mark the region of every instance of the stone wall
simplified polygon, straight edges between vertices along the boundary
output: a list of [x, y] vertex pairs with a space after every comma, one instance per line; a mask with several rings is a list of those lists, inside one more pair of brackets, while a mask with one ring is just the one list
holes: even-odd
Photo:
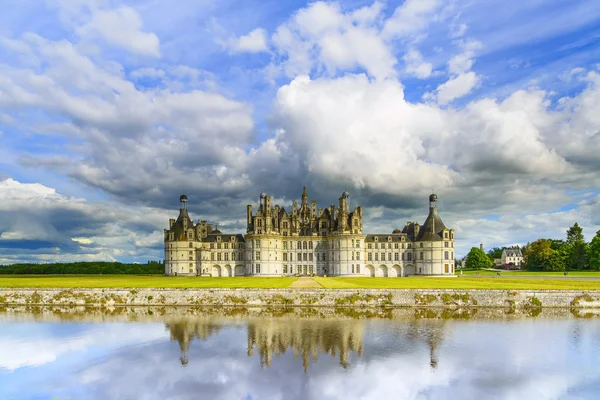
[[272, 306], [337, 307], [417, 307], [421, 308], [436, 307], [456, 308], [475, 307], [500, 307], [516, 309], [529, 309], [558, 307], [581, 308], [600, 308], [600, 291], [558, 290], [464, 290], [384, 289], [337, 289], [333, 290], [321, 289], [0, 289], [0, 305], [10, 305], [101, 306], [106, 307], [123, 306], [231, 306], [259, 307]]

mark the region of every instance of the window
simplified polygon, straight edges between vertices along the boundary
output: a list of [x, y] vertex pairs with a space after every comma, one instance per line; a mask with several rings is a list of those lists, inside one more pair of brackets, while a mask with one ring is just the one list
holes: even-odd
[[193, 247], [193, 243], [191, 241], [189, 244], [190, 249], [191, 248]]
[[313, 253], [309, 253], [309, 261], [311, 261], [312, 263], [313, 259]]
[[228, 249], [229, 248], [229, 244], [228, 243], [224, 243], [224, 249]]
[[423, 248], [423, 243], [422, 242], [418, 244], [421, 245], [418, 247]]
[[448, 239], [448, 232], [444, 232], [444, 238], [447, 239]]
[[370, 242], [368, 245], [368, 249], [372, 249], [372, 245]]
[[283, 261], [287, 261], [287, 253], [283, 253]]
[[[288, 228], [288, 222], [283, 222], [283, 228], [286, 229]], [[286, 271], [287, 273], [287, 269], [286, 267]]]
[[284, 250], [287, 249], [287, 241], [283, 241], [283, 248]]
[[193, 257], [191, 256], [189, 256], [189, 260], [192, 261], [193, 259]]
[[454, 254], [452, 251], [451, 255], [451, 259], [454, 259]]
[[260, 248], [260, 241], [259, 239], [255, 239], [255, 246], [256, 248]]
[[357, 240], [356, 243], [356, 248], [360, 248], [360, 240]]
[[260, 264], [256, 264], [256, 273], [259, 274], [260, 272]]
[[353, 275], [355, 272], [355, 268], [353, 263], [351, 268]]
[[216, 253], [211, 253], [211, 261], [214, 261], [215, 256], [214, 258], [215, 254]]
[[448, 242], [444, 242], [444, 247], [447, 248], [448, 246]]
[[302, 253], [297, 253], [297, 261], [302, 261]]
[[394, 261], [399, 261], [399, 253], [395, 252], [397, 253], [394, 253]]
[[238, 252], [238, 261], [241, 261], [242, 259], [242, 252]]
[[372, 261], [372, 253], [368, 253], [368, 261]]
[[423, 252], [420, 252], [420, 260], [423, 260]]
[[351, 258], [354, 262], [354, 252], [352, 252]]
[[189, 255], [192, 255], [192, 251], [189, 251]]
[[287, 265], [283, 265], [283, 273], [286, 274], [287, 274], [288, 270], [288, 269]]
[[303, 261], [307, 261], [307, 253], [303, 253]]
[[320, 261], [320, 254], [322, 253], [316, 253], [317, 255], [317, 261]]
[[412, 261], [412, 253], [407, 253], [407, 261]]
[[222, 255], [221, 253], [217, 253], [217, 261], [221, 261], [222, 259]]
[[395, 243], [394, 246], [395, 249], [398, 249], [399, 248], [399, 244], [397, 243]]
[[378, 249], [378, 243], [375, 243], [374, 246], [375, 249]]
[[360, 260], [360, 252], [356, 252], [356, 260]]
[[229, 253], [224, 253], [224, 261], [229, 261]]
[[359, 274], [360, 272], [360, 264], [357, 264], [356, 267], [356, 273]]
[[390, 243], [388, 243], [388, 249], [391, 249], [392, 248], [392, 244]]
[[444, 259], [446, 260], [450, 259], [448, 258], [449, 254], [448, 251], [445, 251], [444, 254]]
[[302, 243], [303, 242], [299, 241], [297, 243], [297, 249], [301, 249], [302, 247]]
[[310, 242], [309, 243], [309, 249], [313, 249], [313, 245], [312, 241]]
[[381, 261], [385, 261], [385, 253], [382, 252], [381, 255]]
[[407, 246], [408, 249], [412, 249], [412, 243], [409, 243]]
[[322, 256], [322, 260], [325, 261], [326, 261], [326, 253], [323, 253]]
[[210, 249], [214, 249], [214, 243], [210, 243]]
[[352, 243], [352, 247], [354, 247], [355, 241], [353, 238], [351, 242]]
[[307, 241], [304, 241], [303, 244], [303, 249], [307, 249], [308, 248], [307, 245]]
[[217, 243], [217, 249], [221, 249], [221, 243]]
[[378, 261], [378, 254], [380, 253], [374, 253], [375, 257], [375, 261]]
[[388, 253], [388, 261], [392, 261], [392, 253]]

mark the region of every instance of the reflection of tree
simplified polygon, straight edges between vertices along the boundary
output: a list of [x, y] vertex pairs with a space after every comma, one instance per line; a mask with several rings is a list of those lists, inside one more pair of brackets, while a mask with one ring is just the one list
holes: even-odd
[[205, 340], [212, 335], [217, 333], [223, 325], [212, 320], [181, 320], [181, 321], [165, 323], [165, 327], [170, 331], [170, 339], [178, 341], [181, 351], [180, 361], [182, 365], [187, 365], [189, 361], [187, 355], [191, 341], [196, 337], [200, 340]]
[[332, 356], [339, 355], [340, 365], [346, 368], [349, 364], [350, 351], [354, 351], [357, 355], [361, 356], [363, 351], [363, 340], [364, 324], [359, 321], [341, 321], [337, 320], [325, 321], [303, 320], [270, 320], [251, 321], [248, 325], [248, 355], [253, 356], [255, 345], [258, 350], [262, 366], [271, 366], [273, 355], [281, 355], [290, 347], [293, 351], [295, 357], [302, 356], [304, 371], [308, 368], [309, 358], [317, 360], [319, 351], [328, 353]]
[[419, 342], [424, 341], [427, 345], [429, 349], [430, 366], [435, 369], [438, 364], [438, 351], [443, 339], [445, 325], [446, 321], [444, 320], [416, 320], [416, 319], [409, 322], [408, 326], [407, 339], [411, 342]]

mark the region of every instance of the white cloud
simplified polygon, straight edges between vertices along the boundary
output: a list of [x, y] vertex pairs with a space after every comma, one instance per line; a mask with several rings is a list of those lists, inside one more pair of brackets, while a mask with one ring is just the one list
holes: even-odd
[[406, 0], [402, 5], [396, 8], [392, 17], [386, 20], [383, 32], [387, 37], [401, 37], [410, 35], [418, 32], [423, 29], [434, 20], [434, 15], [442, 3], [440, 0]]
[[411, 74], [420, 79], [425, 79], [431, 76], [432, 72], [432, 64], [424, 61], [421, 54], [418, 50], [411, 49], [402, 57], [405, 62], [405, 71], [410, 74]]
[[[278, 27], [272, 39], [277, 52], [282, 60], [278, 66], [289, 78], [310, 73], [313, 69], [324, 70], [330, 75], [334, 75], [339, 71], [363, 68], [369, 75], [378, 79], [383, 79], [395, 76], [394, 67], [397, 61], [389, 46], [383, 39], [375, 21], [381, 10], [381, 5], [375, 4], [369, 8], [345, 14], [337, 3], [316, 2], [299, 11], [286, 23]], [[273, 64], [272, 69], [277, 69]]]
[[250, 53], [256, 53], [268, 51], [267, 37], [265, 29], [257, 28], [245, 35], [241, 36], [238, 38], [231, 38], [222, 44], [235, 53], [247, 52]]
[[445, 105], [458, 98], [463, 97], [472, 91], [479, 83], [479, 79], [475, 73], [472, 71], [457, 76], [440, 85], [436, 90], [437, 92], [437, 102], [442, 105]]
[[160, 57], [159, 40], [157, 36], [153, 33], [144, 32], [142, 29], [143, 24], [139, 15], [133, 8], [126, 6], [121, 6], [118, 8], [109, 10], [93, 9], [91, 13], [91, 19], [84, 24], [76, 28], [76, 32], [83, 37], [98, 36], [112, 45], [123, 48], [136, 54], [145, 55], [155, 57]]

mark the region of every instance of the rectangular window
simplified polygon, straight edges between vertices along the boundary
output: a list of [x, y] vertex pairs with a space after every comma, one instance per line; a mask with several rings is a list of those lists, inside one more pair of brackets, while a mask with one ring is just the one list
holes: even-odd
[[287, 241], [283, 241], [283, 249], [287, 249]]
[[381, 261], [385, 261], [385, 253], [381, 253]]
[[388, 253], [388, 261], [392, 261], [392, 253]]
[[444, 247], [447, 248], [448, 246], [448, 242], [444, 242]]
[[353, 263], [352, 265], [352, 272], [354, 275], [355, 272], [355, 268]]
[[326, 261], [326, 253], [323, 253], [322, 258], [323, 261]]
[[395, 249], [398, 249], [399, 248], [399, 244], [397, 243], [395, 243], [394, 246]]
[[224, 249], [228, 249], [229, 248], [229, 244], [228, 243], [224, 243]]
[[322, 253], [316, 253], [317, 255], [317, 261], [320, 261], [320, 254]]
[[351, 259], [354, 260], [354, 252], [352, 252]]
[[228, 261], [229, 259], [229, 253], [224, 253], [224, 261]]
[[302, 253], [297, 253], [297, 261], [302, 261]]
[[423, 252], [420, 252], [420, 260], [423, 260]]
[[360, 248], [360, 240], [357, 240], [356, 243], [356, 248]]
[[313, 253], [309, 253], [309, 261], [311, 261], [312, 263], [313, 259]]
[[392, 248], [392, 244], [390, 243], [388, 243], [388, 249], [391, 249]]
[[375, 243], [374, 246], [375, 249], [378, 249], [378, 243]]
[[210, 243], [210, 249], [214, 249], [214, 243]]
[[285, 266], [284, 264], [283, 269], [283, 273], [286, 274], [287, 274], [288, 269], [286, 264]]
[[303, 255], [303, 261], [307, 261], [307, 255], [305, 252]]
[[395, 261], [399, 261], [399, 253], [395, 252], [397, 253], [394, 253], [394, 259]]
[[221, 243], [217, 243], [217, 249], [221, 249]]
[[356, 267], [356, 273], [359, 274], [360, 272], [360, 264], [357, 264]]
[[214, 261], [214, 255], [216, 254], [212, 253], [211, 254], [211, 261]]
[[287, 261], [287, 253], [283, 253], [283, 261]]
[[260, 241], [259, 239], [255, 239], [254, 242], [254, 244], [256, 248], [260, 248]]
[[412, 253], [407, 253], [407, 261], [412, 261]]
[[368, 249], [372, 249], [372, 245], [370, 242], [368, 245]]
[[217, 261], [221, 261], [222, 259], [222, 253], [218, 253], [217, 256]]
[[255, 254], [256, 254], [255, 260], [261, 261], [260, 260], [260, 252], [256, 252]]
[[375, 261], [378, 261], [378, 257], [379, 253], [374, 253], [375, 257]]
[[449, 265], [447, 264], [445, 264], [444, 272], [447, 273], [449, 273]]
[[260, 273], [260, 264], [256, 264], [256, 273]]
[[368, 261], [372, 261], [372, 253], [368, 253]]
[[356, 260], [360, 260], [360, 252], [356, 252]]
[[446, 251], [444, 253], [444, 259], [448, 260], [449, 253], [450, 252]]
[[351, 240], [352, 246], [353, 247], [354, 247], [355, 241], [354, 239]]

